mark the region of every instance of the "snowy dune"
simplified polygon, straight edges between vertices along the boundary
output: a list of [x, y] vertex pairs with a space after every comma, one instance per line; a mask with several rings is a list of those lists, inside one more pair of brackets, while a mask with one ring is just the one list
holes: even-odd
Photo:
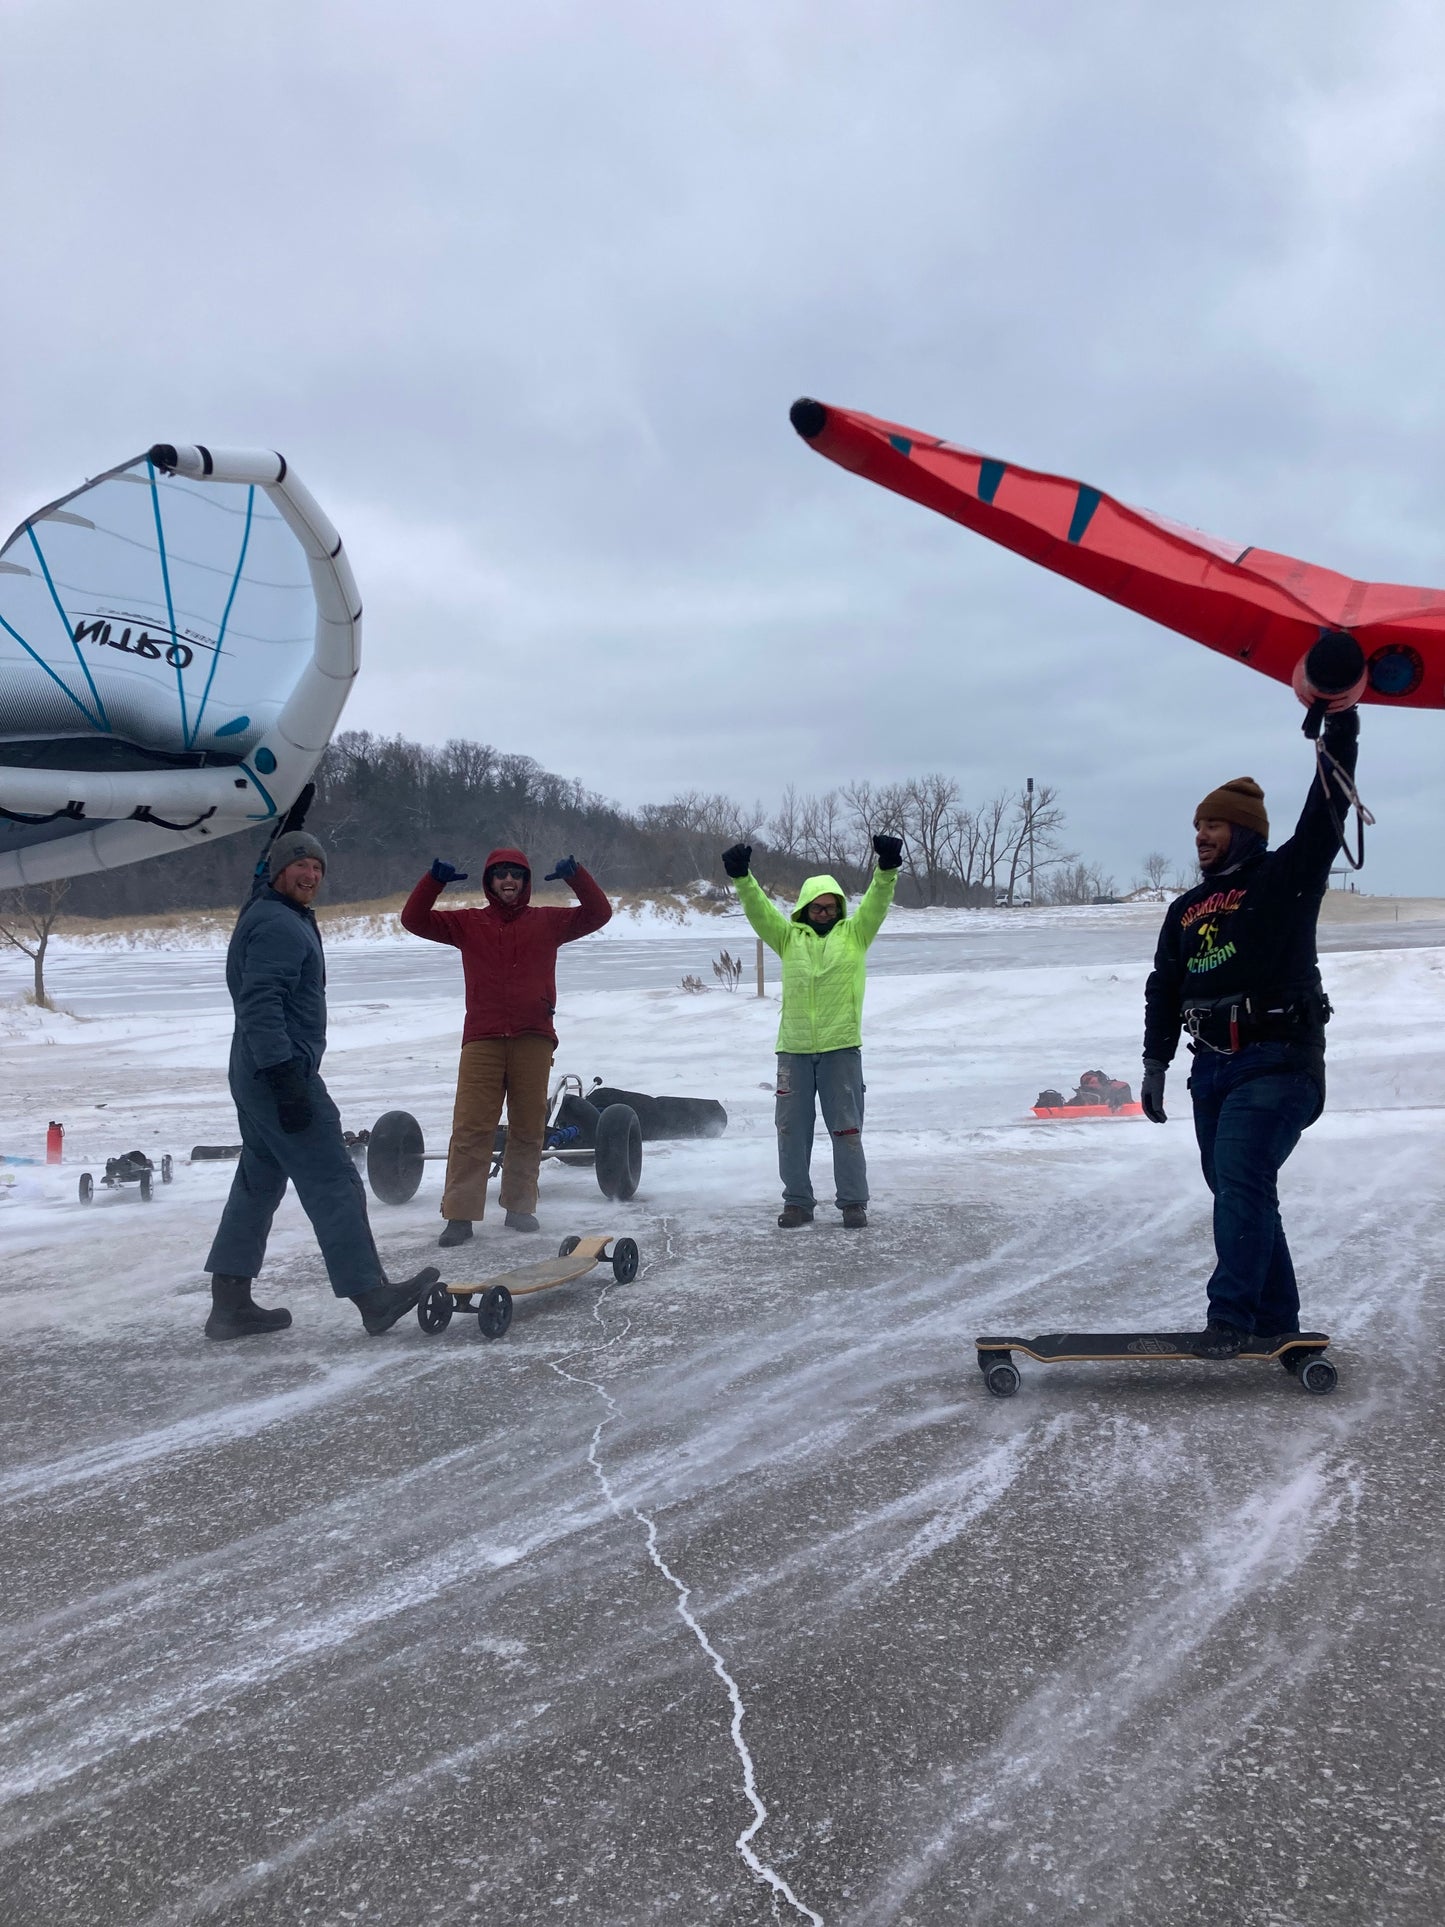
[[[1096, 1066], [1136, 1079], [1141, 994], [1158, 908], [970, 916], [943, 946], [899, 923], [877, 946], [867, 1016], [871, 1230], [777, 1233], [769, 1084], [777, 999], [675, 988], [728, 940], [716, 919], [678, 945], [580, 945], [563, 976], [560, 1071], [724, 1099], [731, 1125], [719, 1142], [651, 1147], [638, 1200], [609, 1208], [586, 1172], [544, 1167], [544, 1234], [623, 1229], [642, 1245], [644, 1274], [628, 1288], [587, 1283], [520, 1307], [508, 1338], [489, 1347], [463, 1326], [372, 1341], [331, 1297], [295, 1201], [282, 1206], [261, 1299], [291, 1304], [293, 1331], [247, 1347], [204, 1346], [201, 1260], [231, 1169], [185, 1162], [148, 1208], [133, 1193], [75, 1203], [76, 1171], [132, 1145], [177, 1153], [234, 1135], [223, 1082], [229, 1023], [214, 958], [61, 956], [56, 973], [80, 1017], [0, 1007], [0, 1151], [39, 1152], [50, 1116], [67, 1122], [65, 1166], [14, 1166], [0, 1198], [0, 1285], [8, 1318], [0, 1513], [9, 1558], [0, 1644], [0, 1829], [13, 1919], [43, 1921], [912, 1922], [1433, 1923], [1441, 1910], [1440, 1501], [1445, 949], [1367, 922], [1331, 955], [1331, 1107], [1284, 1172], [1285, 1208], [1313, 1320], [1337, 1335], [1340, 1390], [1312, 1401], [1273, 1367], [1037, 1367], [1009, 1404], [983, 1394], [970, 1344], [979, 1329], [1196, 1323], [1207, 1266], [1207, 1213], [1177, 1072], [1170, 1124], [1042, 1125], [1027, 1115], [1034, 1092]], [[332, 946], [330, 1083], [353, 1129], [400, 1103], [443, 1147], [460, 1015], [454, 957], [361, 942]], [[438, 1226], [439, 1167], [414, 1202], [372, 1214], [388, 1263], [423, 1262]], [[481, 1276], [516, 1258], [518, 1242], [489, 1225], [446, 1275]]]

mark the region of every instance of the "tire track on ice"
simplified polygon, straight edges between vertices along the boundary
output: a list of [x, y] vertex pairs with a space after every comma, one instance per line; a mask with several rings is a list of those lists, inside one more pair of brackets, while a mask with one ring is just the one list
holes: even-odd
[[[724, 1687], [731, 1708], [730, 1735], [741, 1766], [744, 1794], [753, 1811], [753, 1820], [736, 1838], [735, 1847], [755, 1877], [769, 1886], [776, 1900], [782, 1899], [814, 1927], [824, 1927], [823, 1918], [797, 1896], [785, 1878], [759, 1856], [752, 1843], [768, 1818], [768, 1810], [759, 1793], [755, 1763], [742, 1731], [746, 1708], [736, 1680], [690, 1607], [691, 1589], [672, 1571], [659, 1548], [656, 1522], [637, 1507], [620, 1500], [601, 1460], [599, 1449], [605, 1429], [622, 1415], [617, 1402], [600, 1382], [571, 1372], [556, 1361], [549, 1361], [549, 1368], [561, 1378], [595, 1392], [608, 1408], [594, 1429], [586, 1456], [611, 1510], [620, 1519], [628, 1515], [644, 1529], [648, 1558], [677, 1594], [676, 1609]], [[629, 1318], [616, 1333], [609, 1333], [602, 1309], [610, 1287], [604, 1287], [593, 1304], [593, 1316], [604, 1336], [604, 1352], [624, 1338], [632, 1325]], [[673, 1254], [667, 1219], [661, 1220], [668, 1258]]]

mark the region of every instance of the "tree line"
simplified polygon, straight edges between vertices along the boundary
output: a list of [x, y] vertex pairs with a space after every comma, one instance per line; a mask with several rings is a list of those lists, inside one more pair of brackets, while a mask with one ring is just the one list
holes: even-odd
[[[871, 837], [884, 831], [904, 837], [905, 858], [900, 903], [979, 906], [1032, 894], [1034, 901], [1083, 902], [1113, 894], [1113, 881], [1064, 845], [1064, 809], [1053, 786], [1003, 793], [970, 805], [956, 780], [939, 773], [881, 786], [861, 779], [815, 795], [789, 787], [773, 811], [718, 793], [691, 791], [629, 811], [522, 756], [461, 739], [437, 747], [350, 730], [330, 744], [316, 768], [317, 793], [307, 824], [330, 852], [326, 897], [331, 903], [368, 901], [408, 891], [438, 853], [470, 870], [479, 886], [481, 858], [495, 845], [519, 846], [531, 856], [538, 875], [563, 853], [575, 853], [611, 891], [686, 890], [701, 883], [724, 889], [720, 851], [733, 842], [753, 844], [755, 872], [773, 889], [792, 890], [811, 872], [830, 870], [849, 891], [861, 888], [872, 865]], [[70, 882], [65, 914], [98, 917], [234, 907], [243, 901], [267, 833], [260, 830]]]

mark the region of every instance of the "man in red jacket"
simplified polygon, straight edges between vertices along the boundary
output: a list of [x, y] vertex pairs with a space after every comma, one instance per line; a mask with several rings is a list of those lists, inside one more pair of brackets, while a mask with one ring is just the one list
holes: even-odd
[[536, 1233], [537, 1180], [544, 1139], [549, 1075], [557, 1039], [553, 1025], [556, 1001], [555, 970], [557, 948], [601, 928], [611, 918], [611, 904], [591, 876], [569, 855], [544, 880], [567, 880], [580, 900], [576, 909], [530, 906], [531, 868], [520, 850], [498, 848], [487, 857], [482, 877], [489, 906], [440, 913], [434, 906], [443, 888], [467, 875], [438, 858], [413, 890], [401, 914], [402, 926], [412, 934], [459, 948], [464, 968], [466, 1014], [442, 1210], [447, 1223], [438, 1243], [446, 1248], [466, 1241], [483, 1216], [495, 1135], [505, 1099], [508, 1127], [499, 1196], [508, 1228]]

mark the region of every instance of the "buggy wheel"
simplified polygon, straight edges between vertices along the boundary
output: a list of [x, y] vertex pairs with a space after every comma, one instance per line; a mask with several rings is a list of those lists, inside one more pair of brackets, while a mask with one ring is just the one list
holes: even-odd
[[481, 1335], [489, 1340], [501, 1337], [510, 1325], [513, 1306], [511, 1294], [504, 1285], [495, 1285], [485, 1292], [478, 1307], [478, 1329]]
[[1325, 1394], [1333, 1390], [1338, 1380], [1338, 1372], [1330, 1361], [1321, 1357], [1315, 1357], [1302, 1364], [1297, 1371], [1302, 1386], [1308, 1393]]
[[984, 1375], [986, 1388], [991, 1395], [1000, 1398], [1011, 1397], [1018, 1391], [1021, 1380], [1019, 1370], [1010, 1362], [990, 1364]]
[[569, 1235], [563, 1239], [559, 1247], [558, 1256], [564, 1258], [570, 1255], [576, 1249], [580, 1242], [580, 1238], [576, 1235]]
[[431, 1334], [444, 1331], [451, 1321], [454, 1309], [453, 1296], [440, 1282], [430, 1287], [417, 1306], [417, 1317], [420, 1328], [424, 1333]]
[[374, 1194], [385, 1203], [399, 1205], [408, 1202], [418, 1190], [423, 1172], [425, 1156], [423, 1135], [417, 1120], [406, 1111], [396, 1110], [381, 1115], [372, 1128], [367, 1146], [367, 1180]]
[[148, 1203], [152, 1201], [153, 1191], [152, 1173], [148, 1171], [142, 1171], [139, 1178], [139, 1190], [141, 1201]]
[[92, 1173], [86, 1172], [80, 1175], [78, 1186], [78, 1193], [79, 1201], [87, 1204], [93, 1202], [94, 1186]]
[[170, 1184], [173, 1179], [173, 1157], [168, 1153], [163, 1155], [160, 1166], [161, 1179], [163, 1184]]
[[642, 1138], [640, 1122], [630, 1106], [615, 1103], [602, 1112], [598, 1122], [595, 1156], [597, 1182], [604, 1196], [611, 1200], [628, 1201], [635, 1195], [640, 1181], [642, 1165]]
[[621, 1238], [614, 1242], [611, 1259], [615, 1281], [620, 1284], [630, 1282], [636, 1277], [639, 1264], [639, 1254], [637, 1244], [630, 1238]]

